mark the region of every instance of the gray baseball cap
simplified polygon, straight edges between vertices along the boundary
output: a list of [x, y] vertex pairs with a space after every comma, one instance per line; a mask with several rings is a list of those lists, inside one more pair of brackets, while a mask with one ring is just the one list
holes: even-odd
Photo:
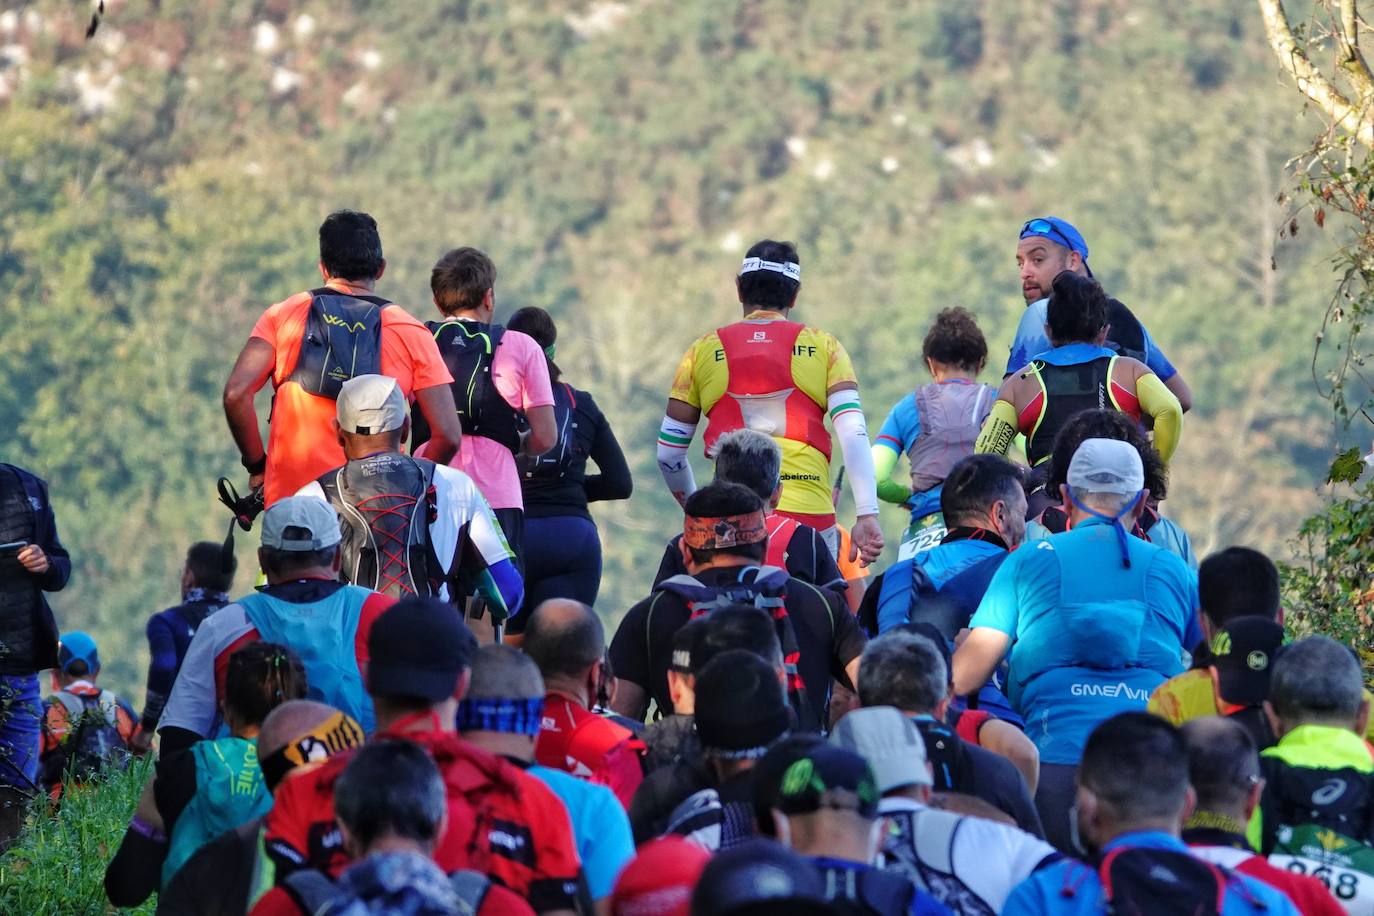
[[261, 546], [276, 550], [298, 552], [322, 550], [340, 544], [341, 533], [336, 512], [329, 503], [319, 497], [298, 495], [281, 499], [268, 508], [263, 515], [261, 527]]
[[1133, 445], [1122, 440], [1099, 438], [1091, 438], [1083, 441], [1073, 455], [1067, 474], [1067, 482], [1070, 487], [1096, 493], [1105, 493], [1133, 497], [1145, 487], [1143, 466], [1139, 453]]
[[888, 706], [875, 706], [853, 710], [839, 720], [830, 736], [831, 742], [865, 758], [873, 772], [880, 792], [884, 794], [898, 788], [914, 785], [932, 786], [933, 780], [928, 766], [924, 740], [915, 724], [898, 709]]
[[359, 375], [343, 383], [336, 402], [336, 417], [339, 425], [347, 434], [375, 435], [400, 429], [408, 415], [408, 402], [396, 378], [379, 375]]

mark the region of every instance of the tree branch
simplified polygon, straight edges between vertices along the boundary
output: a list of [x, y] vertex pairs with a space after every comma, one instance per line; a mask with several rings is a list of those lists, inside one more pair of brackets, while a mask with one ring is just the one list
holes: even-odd
[[[1368, 106], [1355, 107], [1311, 62], [1303, 49], [1299, 47], [1294, 37], [1281, 0], [1257, 0], [1263, 20], [1267, 38], [1281, 66], [1295, 81], [1299, 90], [1321, 109], [1342, 129], [1366, 147], [1374, 149], [1374, 119], [1370, 119]], [[1365, 77], [1369, 80], [1369, 71], [1365, 68]]]
[[1374, 96], [1374, 77], [1359, 48], [1357, 0], [1340, 0], [1338, 15], [1333, 17], [1336, 28], [1332, 30], [1339, 49], [1339, 66], [1345, 72], [1363, 107], [1367, 107]]

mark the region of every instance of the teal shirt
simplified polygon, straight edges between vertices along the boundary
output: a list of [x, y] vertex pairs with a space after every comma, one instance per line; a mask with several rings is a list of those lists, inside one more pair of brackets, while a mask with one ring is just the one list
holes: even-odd
[[164, 888], [180, 868], [198, 849], [220, 835], [267, 814], [272, 804], [272, 797], [265, 784], [259, 764], [256, 739], [224, 737], [198, 742], [184, 752], [194, 755], [196, 774], [196, 793], [175, 821], [162, 871], [162, 883]]
[[1185, 668], [1186, 650], [1201, 641], [1196, 576], [1178, 556], [1135, 537], [1126, 538], [1131, 567], [1124, 566], [1116, 531], [1104, 521], [1090, 517], [1070, 530], [1020, 547], [999, 567], [969, 625], [996, 629], [1011, 638], [1008, 698], [1026, 721], [1026, 731], [1046, 763], [1077, 765], [1089, 732], [1103, 720], [1122, 711], [1144, 710], [1153, 689]]

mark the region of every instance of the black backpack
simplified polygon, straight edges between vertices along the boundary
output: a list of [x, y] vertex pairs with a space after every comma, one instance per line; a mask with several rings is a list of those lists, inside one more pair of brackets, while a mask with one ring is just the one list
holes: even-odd
[[1273, 757], [1261, 757], [1261, 771], [1267, 783], [1260, 804], [1262, 829], [1260, 850], [1272, 863], [1291, 871], [1313, 874], [1325, 880], [1342, 905], [1368, 893], [1367, 888], [1374, 875], [1374, 776], [1352, 768], [1332, 769], [1293, 766]]
[[932, 769], [935, 791], [946, 791], [977, 795], [972, 758], [965, 743], [948, 724], [932, 719], [919, 719], [914, 721], [924, 740], [927, 753], [927, 759]]
[[354, 296], [326, 287], [313, 290], [305, 329], [296, 366], [287, 380], [298, 384], [308, 393], [336, 400], [344, 382], [361, 375], [380, 373], [381, 310], [391, 305], [388, 300], [368, 295]]
[[[1107, 905], [1104, 912], [1110, 916], [1220, 916], [1231, 876], [1222, 868], [1185, 852], [1143, 847], [1128, 847], [1111, 850], [1099, 863], [1098, 871]], [[1064, 895], [1073, 896], [1075, 890], [1065, 887]]]
[[522, 480], [556, 481], [564, 478], [571, 467], [583, 456], [579, 454], [577, 438], [576, 396], [573, 388], [565, 383], [553, 385], [555, 423], [557, 438], [553, 447], [539, 456], [516, 455], [516, 463]]
[[[506, 331], [503, 326], [458, 320], [442, 322], [427, 322], [443, 359], [454, 380], [452, 388], [463, 434], [484, 437], [500, 443], [513, 453], [520, 451], [519, 423], [521, 415], [503, 399], [492, 378], [492, 366], [497, 350]], [[428, 439], [428, 426], [416, 418], [417, 410], [412, 413], [412, 426], [417, 430], [413, 440], [417, 445]]]
[[872, 867], [861, 870], [821, 867], [820, 874], [825, 886], [825, 894], [835, 912], [844, 916], [890, 916], [910, 913], [917, 890], [914, 883], [904, 876]]
[[43, 777], [45, 784], [54, 785], [69, 775], [75, 780], [87, 780], [108, 768], [124, 769], [130, 757], [128, 746], [118, 729], [118, 702], [112, 692], [102, 690], [98, 695], [81, 696], [62, 690], [54, 694], [49, 702], [58, 702], [66, 709], [70, 730], [61, 745], [61, 752], [46, 769]]

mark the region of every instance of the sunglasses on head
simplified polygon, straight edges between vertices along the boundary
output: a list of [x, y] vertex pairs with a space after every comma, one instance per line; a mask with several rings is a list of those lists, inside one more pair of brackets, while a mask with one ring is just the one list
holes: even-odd
[[1037, 218], [1027, 221], [1023, 226], [1019, 238], [1023, 239], [1029, 235], [1045, 236], [1058, 240], [1064, 247], [1074, 250], [1074, 245], [1062, 231], [1047, 219]]

